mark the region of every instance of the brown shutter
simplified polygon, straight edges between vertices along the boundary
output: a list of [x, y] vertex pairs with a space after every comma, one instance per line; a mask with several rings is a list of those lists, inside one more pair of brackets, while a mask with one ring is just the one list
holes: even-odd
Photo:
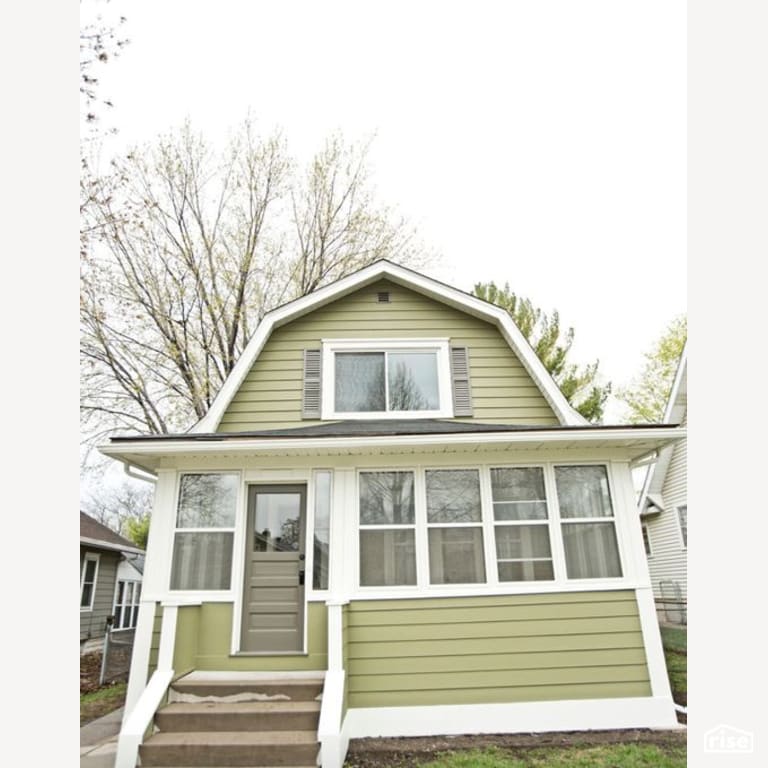
[[321, 350], [304, 350], [303, 385], [302, 419], [319, 419], [321, 415]]
[[467, 347], [451, 347], [450, 352], [454, 416], [473, 416], [469, 370], [469, 351]]

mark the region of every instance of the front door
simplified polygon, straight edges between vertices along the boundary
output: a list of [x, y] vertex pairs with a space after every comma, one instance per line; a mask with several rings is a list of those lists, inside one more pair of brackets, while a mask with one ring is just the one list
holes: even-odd
[[303, 650], [305, 550], [306, 486], [302, 485], [249, 486], [241, 650], [247, 652], [299, 652]]

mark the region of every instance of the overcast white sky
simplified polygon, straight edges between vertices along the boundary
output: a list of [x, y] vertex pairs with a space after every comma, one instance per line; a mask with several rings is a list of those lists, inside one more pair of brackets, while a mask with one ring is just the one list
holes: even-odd
[[478, 281], [505, 282], [545, 310], [559, 309], [562, 322], [576, 329], [575, 359], [585, 364], [599, 357], [603, 374], [620, 386], [640, 370], [643, 356], [674, 316], [686, 312], [686, 4], [680, 0], [488, 2], [377, 2], [295, 1], [83, 0], [81, 20], [99, 8], [109, 20], [122, 13], [130, 46], [101, 72], [101, 92], [116, 104], [107, 119], [120, 130], [110, 149], [146, 141], [188, 118], [211, 139], [222, 138], [250, 112], [265, 132], [281, 126], [294, 156], [307, 157], [337, 128], [351, 141], [376, 134], [370, 158], [379, 196], [415, 222], [423, 239], [443, 256], [432, 275], [467, 291]]

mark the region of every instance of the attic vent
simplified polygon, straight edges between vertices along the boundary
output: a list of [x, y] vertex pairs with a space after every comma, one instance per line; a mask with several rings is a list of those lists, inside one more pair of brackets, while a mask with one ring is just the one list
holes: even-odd
[[377, 303], [391, 303], [390, 295], [389, 291], [377, 292]]

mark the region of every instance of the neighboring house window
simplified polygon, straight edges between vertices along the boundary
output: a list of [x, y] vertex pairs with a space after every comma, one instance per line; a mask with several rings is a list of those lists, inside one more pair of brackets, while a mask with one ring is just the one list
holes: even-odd
[[642, 524], [642, 533], [645, 552], [647, 556], [651, 556], [652, 554], [649, 531], [647, 524]]
[[359, 581], [360, 587], [427, 586], [545, 581], [620, 578], [622, 573], [607, 467], [600, 465], [548, 466], [408, 470], [404, 471], [360, 471], [359, 476]]
[[182, 474], [180, 480], [170, 588], [174, 590], [225, 590], [230, 588], [235, 518], [239, 483], [238, 474], [211, 473], [207, 474]]
[[677, 508], [678, 514], [678, 518], [683, 544], [683, 546], [687, 548], [687, 505], [683, 505]]
[[81, 572], [81, 592], [80, 609], [88, 611], [92, 610], [94, 601], [99, 561], [99, 555], [95, 553], [86, 553]]
[[131, 580], [118, 580], [117, 585], [113, 613], [114, 619], [113, 626], [113, 630], [120, 630], [134, 628], [137, 622], [140, 597], [141, 582]]
[[548, 510], [545, 491], [543, 468], [538, 467], [491, 469], [491, 480], [498, 575], [499, 581], [553, 580], [554, 576], [548, 524]]
[[479, 470], [468, 470], [426, 470], [426, 494], [430, 584], [485, 583], [485, 572]]
[[362, 586], [416, 585], [414, 473], [407, 471], [388, 472], [364, 472], [360, 474], [360, 582]]
[[331, 483], [332, 473], [326, 470], [315, 472], [315, 497], [313, 544], [313, 589], [318, 590], [328, 590], [328, 585], [330, 542], [330, 529]]
[[622, 575], [606, 468], [602, 466], [556, 466], [555, 475], [568, 579], [618, 577]]
[[450, 382], [450, 370], [447, 340], [349, 341], [324, 341], [323, 348], [323, 418], [374, 418], [443, 417], [453, 415]]

